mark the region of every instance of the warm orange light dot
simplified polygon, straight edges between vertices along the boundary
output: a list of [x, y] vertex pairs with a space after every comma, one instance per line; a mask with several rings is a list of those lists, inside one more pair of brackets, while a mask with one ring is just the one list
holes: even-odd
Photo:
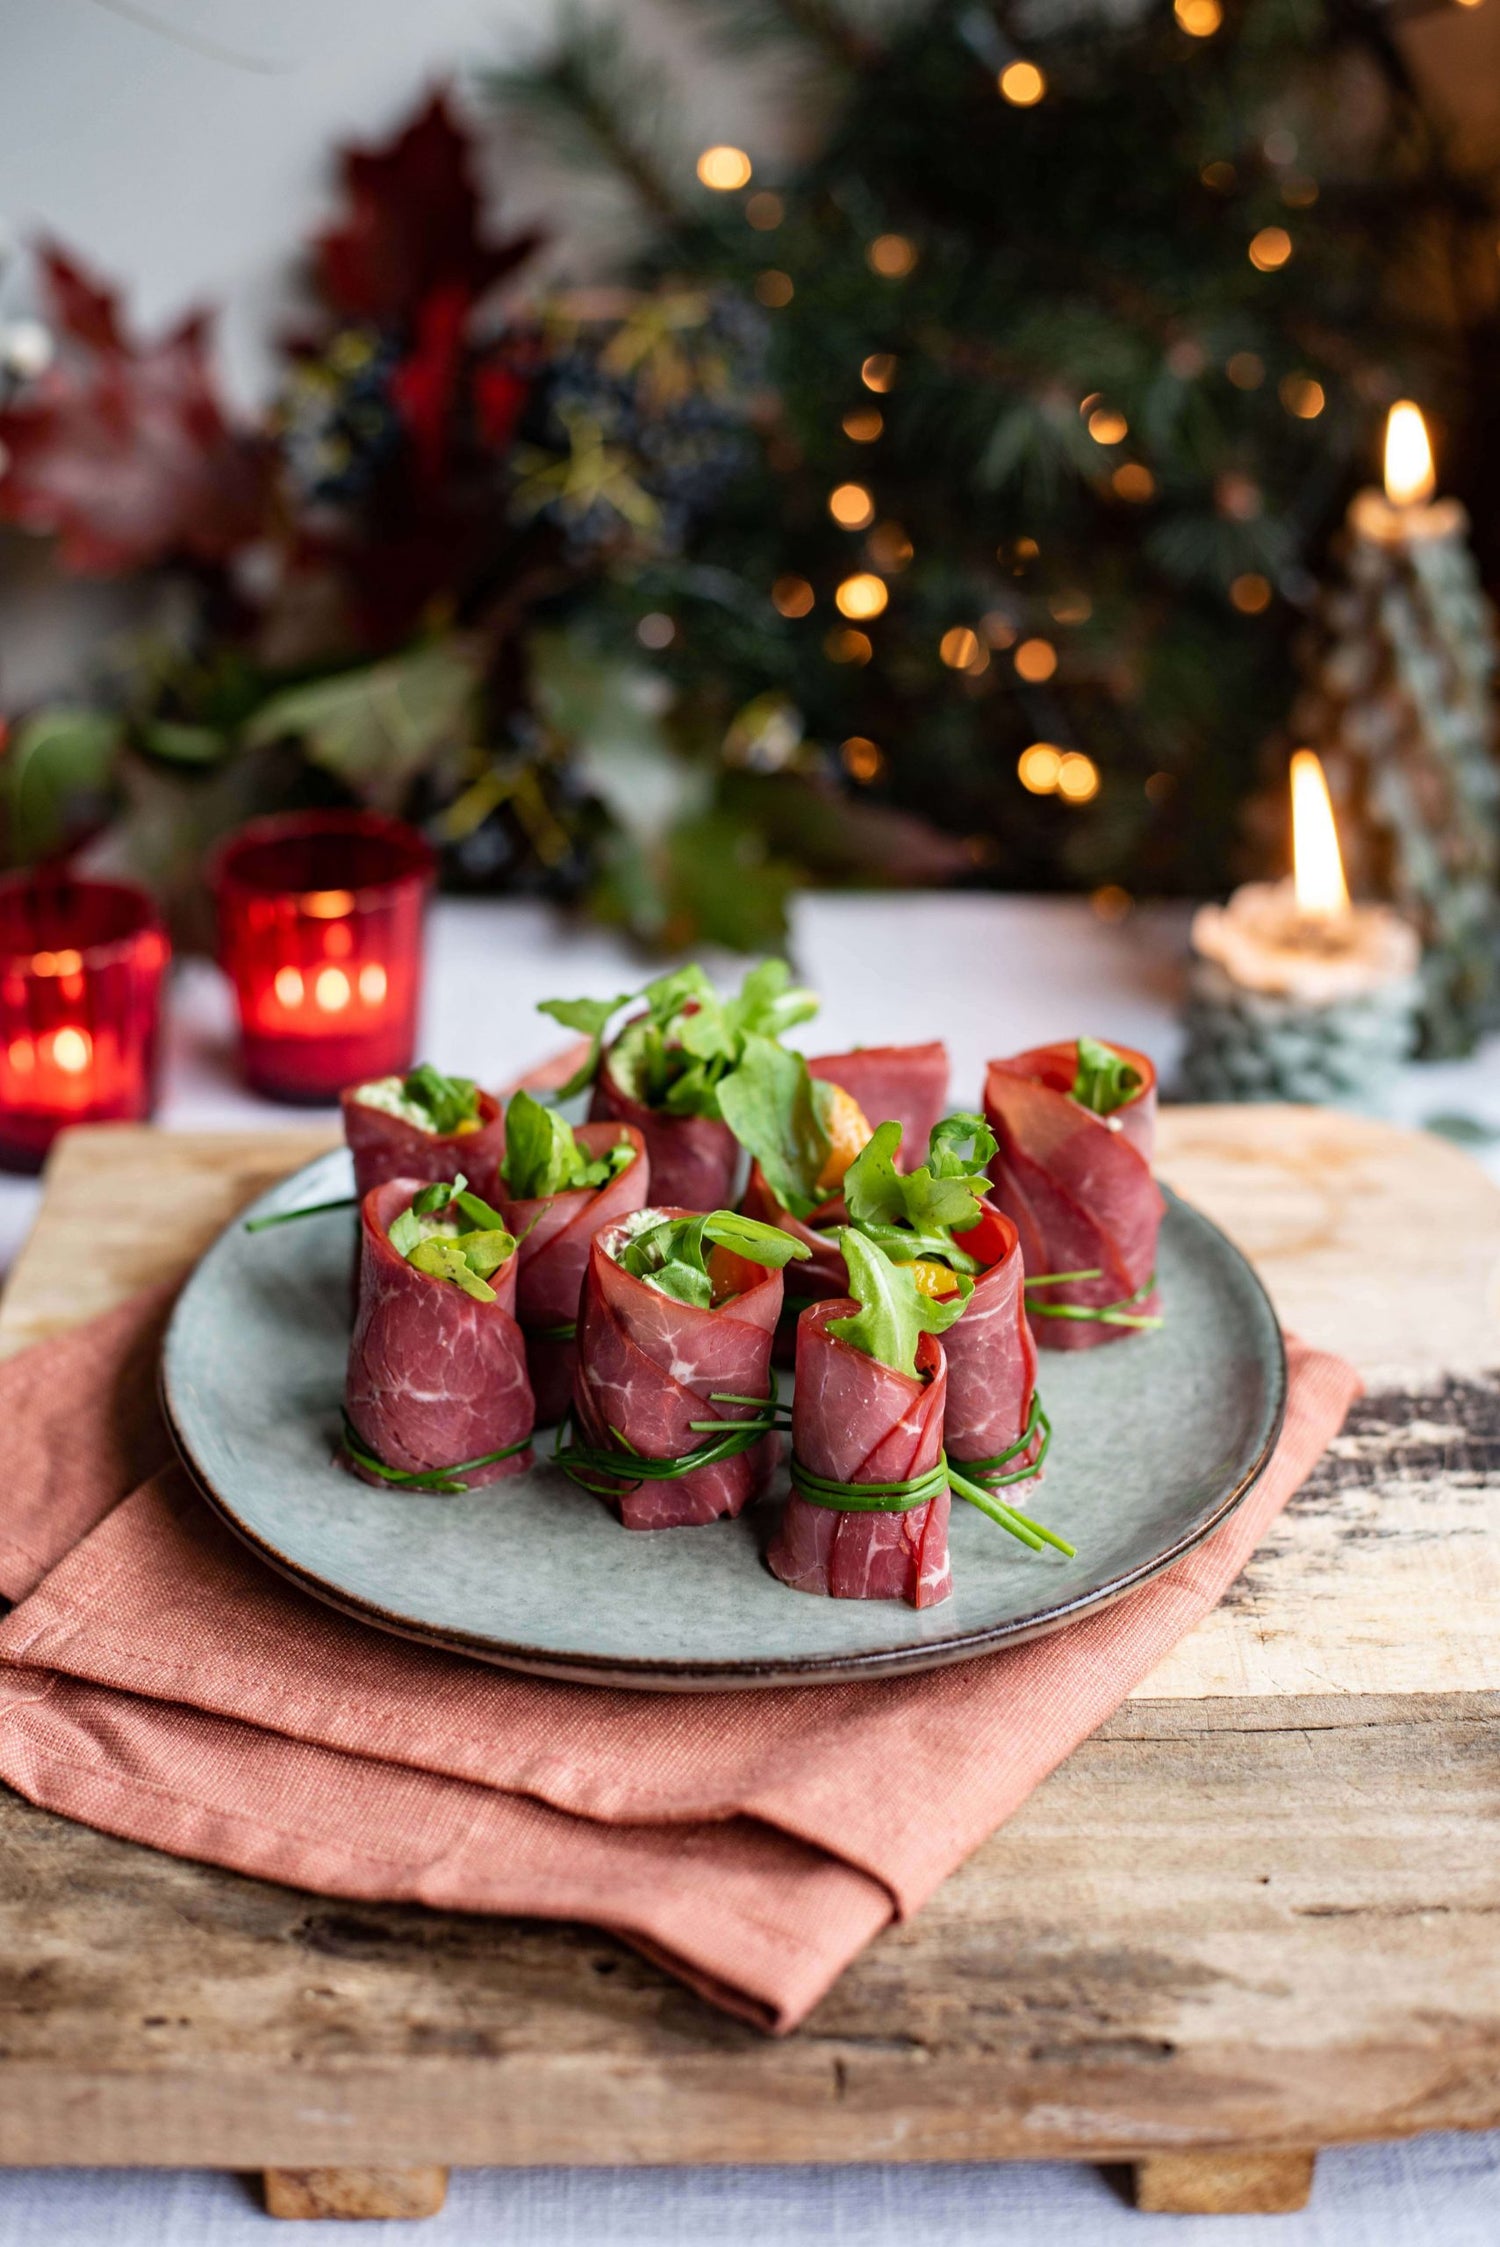
[[946, 666], [956, 669], [964, 669], [973, 662], [981, 650], [977, 635], [968, 627], [953, 627], [943, 634], [939, 646], [940, 658]]
[[875, 353], [866, 357], [861, 366], [861, 378], [866, 387], [874, 392], [883, 394], [892, 388], [896, 378], [898, 363], [896, 355], [888, 353]]
[[1272, 597], [1272, 588], [1268, 579], [1261, 573], [1251, 572], [1236, 576], [1229, 588], [1231, 602], [1235, 609], [1246, 615], [1260, 614], [1269, 607]]
[[1285, 408], [1296, 417], [1310, 420], [1316, 418], [1324, 411], [1326, 396], [1323, 386], [1314, 378], [1300, 373], [1285, 376], [1279, 386], [1279, 395]]
[[314, 996], [317, 1006], [325, 1012], [336, 1013], [347, 1007], [352, 997], [352, 990], [349, 977], [342, 968], [327, 966], [319, 970], [314, 982]]
[[881, 235], [871, 242], [867, 251], [867, 260], [872, 270], [886, 278], [903, 278], [913, 270], [918, 260], [918, 253], [915, 246], [907, 237], [894, 233]]
[[1200, 175], [1202, 182], [1212, 192], [1223, 195], [1231, 193], [1237, 185], [1237, 173], [1233, 164], [1223, 160], [1213, 160], [1203, 166]]
[[759, 302], [768, 308], [777, 309], [789, 304], [795, 294], [794, 285], [789, 275], [777, 269], [769, 269], [758, 276], [754, 285], [754, 292]]
[[866, 552], [870, 560], [879, 571], [894, 574], [904, 570], [913, 559], [914, 549], [911, 539], [900, 523], [889, 520], [874, 526], [866, 541]]
[[1232, 354], [1226, 364], [1225, 370], [1228, 380], [1237, 388], [1248, 391], [1259, 388], [1265, 379], [1265, 365], [1260, 356], [1248, 350]]
[[888, 604], [889, 592], [881, 578], [873, 573], [862, 572], [852, 575], [840, 583], [835, 594], [836, 604], [841, 614], [849, 618], [859, 620], [874, 618], [882, 613]]
[[1140, 463], [1128, 462], [1117, 468], [1111, 478], [1111, 486], [1117, 497], [1130, 502], [1143, 502], [1152, 498], [1156, 488], [1155, 479], [1150, 470]]
[[34, 1071], [36, 1064], [35, 1050], [30, 1038], [18, 1038], [10, 1042], [7, 1051], [7, 1059], [12, 1070], [19, 1075], [28, 1075]]
[[1128, 433], [1128, 423], [1124, 415], [1114, 409], [1100, 406], [1089, 414], [1087, 425], [1089, 435], [1101, 446], [1112, 446], [1123, 441]]
[[745, 215], [749, 224], [758, 231], [771, 231], [780, 225], [784, 217], [784, 205], [780, 196], [768, 191], [761, 191], [750, 197], [745, 206]]
[[752, 162], [744, 150], [729, 145], [717, 145], [704, 150], [698, 158], [696, 167], [698, 179], [704, 186], [716, 191], [732, 191], [745, 187], [752, 175]]
[[1117, 924], [1127, 918], [1133, 908], [1133, 900], [1129, 892], [1116, 884], [1104, 884], [1091, 893], [1090, 904], [1095, 916], [1108, 924]]
[[857, 782], [866, 784], [874, 780], [884, 768], [885, 758], [878, 746], [866, 737], [853, 736], [843, 742], [839, 753], [844, 767]]
[[1174, 13], [1179, 27], [1190, 36], [1204, 38], [1212, 36], [1219, 28], [1224, 17], [1220, 0], [1174, 0]]
[[93, 1054], [92, 1041], [88, 1033], [73, 1027], [65, 1027], [56, 1032], [52, 1041], [52, 1053], [56, 1067], [69, 1074], [79, 1074], [88, 1068]]
[[884, 427], [883, 415], [874, 407], [852, 409], [844, 415], [841, 424], [844, 434], [856, 443], [868, 443], [876, 441], [882, 434]]
[[825, 655], [833, 662], [862, 666], [872, 660], [873, 644], [867, 634], [857, 629], [845, 627], [833, 630], [826, 635], [823, 644]]
[[278, 970], [273, 981], [274, 994], [280, 1004], [289, 1009], [301, 1006], [305, 995], [305, 988], [302, 974], [294, 967], [287, 966]]
[[1020, 754], [1017, 769], [1022, 785], [1030, 792], [1040, 794], [1056, 792], [1064, 753], [1050, 743], [1039, 742], [1031, 745]]
[[1034, 106], [1042, 100], [1046, 91], [1046, 81], [1043, 72], [1030, 61], [1018, 60], [1008, 65], [999, 74], [998, 87], [1002, 97], [1010, 105], [1025, 108]]
[[1080, 804], [1091, 800], [1099, 793], [1100, 779], [1099, 770], [1092, 759], [1078, 752], [1069, 752], [1062, 757], [1057, 779], [1057, 790], [1067, 801]]
[[1003, 611], [995, 610], [986, 613], [980, 620], [980, 631], [990, 647], [1002, 650], [1008, 649], [1014, 645], [1018, 636], [1016, 627]]
[[354, 910], [355, 901], [352, 893], [344, 888], [304, 893], [299, 900], [301, 912], [308, 917], [335, 920], [344, 918]]
[[791, 619], [801, 618], [811, 611], [815, 603], [814, 588], [806, 579], [795, 575], [785, 575], [776, 580], [771, 593], [772, 603], [781, 616]]
[[838, 486], [829, 494], [828, 509], [834, 520], [842, 527], [849, 530], [863, 530], [873, 522], [875, 512], [874, 501], [868, 489], [859, 483], [849, 482]]
[[1278, 226], [1269, 226], [1258, 230], [1248, 246], [1247, 254], [1253, 266], [1260, 272], [1271, 272], [1281, 269], [1290, 259], [1293, 253], [1292, 239], [1286, 230]]
[[359, 970], [358, 987], [360, 998], [368, 1005], [378, 1005], [387, 997], [388, 979], [384, 967], [377, 963], [368, 963]]
[[1017, 673], [1027, 683], [1041, 683], [1051, 678], [1057, 670], [1058, 658], [1053, 643], [1043, 638], [1035, 637], [1023, 640], [1015, 650], [1013, 659]]

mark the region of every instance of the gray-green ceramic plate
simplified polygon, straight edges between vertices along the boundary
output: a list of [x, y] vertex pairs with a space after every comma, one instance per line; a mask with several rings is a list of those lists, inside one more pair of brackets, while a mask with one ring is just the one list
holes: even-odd
[[[1264, 1290], [1239, 1251], [1198, 1211], [1170, 1196], [1158, 1260], [1165, 1327], [1093, 1351], [1042, 1354], [1042, 1391], [1056, 1431], [1046, 1474], [1023, 1503], [1078, 1546], [1077, 1559], [1028, 1552], [967, 1505], [954, 1503], [951, 1540], [955, 1592], [947, 1602], [920, 1613], [895, 1603], [833, 1601], [785, 1590], [760, 1557], [783, 1488], [739, 1521], [668, 1532], [631, 1533], [549, 1463], [471, 1496], [425, 1496], [373, 1490], [333, 1465], [347, 1345], [353, 1214], [343, 1210], [251, 1235], [238, 1222], [208, 1251], [183, 1292], [165, 1342], [162, 1385], [180, 1453], [209, 1502], [260, 1556], [314, 1594], [369, 1622], [527, 1672], [653, 1690], [738, 1689], [905, 1673], [963, 1660], [1053, 1629], [1137, 1586], [1169, 1565], [1223, 1521], [1261, 1473], [1280, 1428], [1287, 1379], [1280, 1331]], [[348, 1156], [338, 1152], [283, 1181], [255, 1206], [261, 1215], [351, 1192]]]

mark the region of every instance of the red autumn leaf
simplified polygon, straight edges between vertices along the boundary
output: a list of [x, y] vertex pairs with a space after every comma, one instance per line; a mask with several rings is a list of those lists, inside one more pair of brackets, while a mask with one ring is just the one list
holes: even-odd
[[160, 339], [138, 345], [122, 329], [116, 298], [55, 247], [39, 253], [47, 306], [60, 348], [53, 363], [0, 417], [0, 519], [57, 537], [64, 566], [83, 574], [113, 574], [151, 566], [176, 556], [219, 561], [255, 534], [261, 519], [266, 465], [258, 443], [231, 427], [219, 400], [212, 374], [207, 316], [195, 314]]
[[484, 238], [479, 196], [471, 173], [469, 140], [440, 92], [383, 148], [344, 148], [338, 168], [349, 206], [345, 218], [315, 242], [319, 282], [330, 305], [342, 315], [386, 325], [407, 325], [436, 291], [457, 288], [469, 299], [524, 261], [540, 239], [533, 232], [496, 243]]

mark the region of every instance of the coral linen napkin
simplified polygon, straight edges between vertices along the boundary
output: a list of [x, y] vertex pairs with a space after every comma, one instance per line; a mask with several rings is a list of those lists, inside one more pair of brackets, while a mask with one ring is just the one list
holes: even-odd
[[149, 1375], [169, 1298], [158, 1290], [0, 1366], [0, 1400], [10, 1473], [0, 1500], [0, 1592], [19, 1603], [0, 1625], [0, 1777], [46, 1808], [161, 1849], [334, 1895], [590, 1921], [626, 1937], [720, 2005], [778, 2031], [794, 2027], [880, 1928], [911, 1913], [1217, 1601], [1340, 1425], [1359, 1382], [1346, 1363], [1293, 1342], [1287, 1425], [1269, 1471], [1222, 1531], [1146, 1588], [1062, 1632], [972, 1664], [911, 1679], [749, 1694], [654, 1696], [532, 1680], [394, 1638], [337, 1615], [272, 1575], [221, 1528], [170, 1458]]

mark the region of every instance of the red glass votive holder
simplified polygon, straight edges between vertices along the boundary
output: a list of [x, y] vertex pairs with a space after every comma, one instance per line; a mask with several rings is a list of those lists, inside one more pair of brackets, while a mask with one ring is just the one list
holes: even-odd
[[16, 874], [0, 879], [0, 1166], [36, 1171], [59, 1130], [83, 1122], [145, 1120], [156, 1101], [161, 987], [171, 948], [151, 897], [131, 885], [52, 872]]
[[330, 811], [273, 816], [247, 825], [220, 847], [211, 873], [218, 914], [220, 959], [236, 990], [245, 1074], [252, 1088], [281, 1101], [319, 1104], [333, 1100], [346, 1085], [407, 1070], [413, 1059], [422, 968], [424, 907], [436, 872], [435, 854], [417, 831], [373, 811]]

